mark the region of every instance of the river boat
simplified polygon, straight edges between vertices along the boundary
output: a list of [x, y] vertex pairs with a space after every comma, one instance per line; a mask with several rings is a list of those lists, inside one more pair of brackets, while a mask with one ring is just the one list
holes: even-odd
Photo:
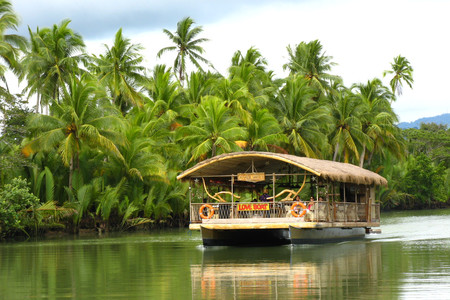
[[207, 246], [230, 245], [267, 245], [320, 243], [362, 238], [375, 227], [380, 227], [380, 205], [375, 199], [375, 187], [388, 185], [386, 179], [378, 174], [351, 164], [296, 156], [287, 154], [265, 152], [247, 151], [219, 155], [201, 162], [179, 174], [177, 179], [189, 181], [190, 220], [189, 229], [194, 230], [201, 230], [203, 245]]

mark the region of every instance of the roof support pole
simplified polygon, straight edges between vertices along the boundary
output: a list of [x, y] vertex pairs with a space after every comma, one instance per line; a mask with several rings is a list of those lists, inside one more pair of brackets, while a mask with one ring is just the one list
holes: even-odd
[[[189, 187], [188, 191], [189, 195], [189, 208], [191, 211], [192, 204], [191, 206], [192, 202], [192, 188], [191, 186], [192, 180], [189, 180]], [[192, 221], [192, 215], [194, 215], [190, 212], [189, 216], [190, 220], [190, 224]]]
[[272, 209], [273, 211], [272, 212], [273, 217], [275, 213], [275, 203], [276, 189], [275, 185], [276, 181], [276, 177], [274, 172], [272, 175], [273, 187], [273, 196], [272, 203], [273, 201]]
[[319, 189], [320, 187], [319, 182], [319, 178], [317, 178], [316, 183], [316, 197], [315, 202], [316, 200], [317, 205], [313, 206], [315, 207], [314, 212], [315, 221], [317, 222], [318, 220], [318, 209], [319, 203], [318, 205], [319, 193]]
[[344, 221], [347, 222], [347, 211], [346, 196], [346, 185], [344, 182], [343, 186], [344, 184]]
[[234, 177], [235, 176], [231, 175], [231, 198], [232, 202], [231, 209], [231, 218], [234, 218]]

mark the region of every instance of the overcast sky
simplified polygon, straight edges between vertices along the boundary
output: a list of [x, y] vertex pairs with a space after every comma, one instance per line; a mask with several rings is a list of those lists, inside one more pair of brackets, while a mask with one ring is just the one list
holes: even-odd
[[[286, 76], [281, 67], [287, 61], [286, 46], [319, 39], [328, 55], [338, 64], [331, 73], [342, 76], [346, 86], [382, 76], [383, 71], [389, 69], [394, 57], [400, 54], [408, 59], [413, 66], [415, 83], [411, 91], [408, 86], [393, 106], [401, 121], [409, 121], [450, 112], [450, 94], [440, 92], [447, 86], [447, 74], [450, 69], [450, 38], [448, 32], [450, 28], [450, 1], [440, 0], [348, 0], [334, 1], [328, 0], [279, 1], [257, 0], [252, 1], [234, 0], [196, 1], [170, 0], [161, 1], [149, 0], [12, 0], [13, 7], [21, 18], [20, 34], [28, 36], [27, 26], [33, 29], [51, 26], [67, 18], [72, 20], [71, 28], [83, 35], [90, 53], [102, 53], [104, 44], [111, 44], [115, 33], [119, 28], [123, 28], [123, 34], [134, 42], [144, 45], [145, 66], [151, 68], [156, 64], [173, 62], [174, 56], [168, 53], [161, 59], [156, 59], [156, 52], [171, 43], [162, 32], [163, 27], [173, 32], [179, 20], [187, 16], [192, 17], [204, 30], [201, 36], [211, 40], [203, 45], [206, 51], [204, 56], [212, 62], [218, 71], [225, 75], [233, 53], [237, 50], [245, 51], [252, 46], [258, 48], [269, 63], [269, 67], [280, 77]], [[389, 80], [385, 77], [384, 81], [387, 85]]]

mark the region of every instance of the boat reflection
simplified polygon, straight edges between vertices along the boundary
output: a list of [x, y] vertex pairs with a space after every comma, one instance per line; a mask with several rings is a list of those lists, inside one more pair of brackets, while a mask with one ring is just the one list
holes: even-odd
[[218, 249], [204, 248], [202, 265], [191, 265], [192, 293], [194, 299], [238, 299], [255, 298], [259, 296], [281, 299], [319, 297], [346, 298], [362, 295], [376, 295], [378, 283], [381, 278], [381, 247], [379, 243], [357, 242], [338, 244], [306, 246], [287, 246], [267, 248], [237, 248], [225, 247]]

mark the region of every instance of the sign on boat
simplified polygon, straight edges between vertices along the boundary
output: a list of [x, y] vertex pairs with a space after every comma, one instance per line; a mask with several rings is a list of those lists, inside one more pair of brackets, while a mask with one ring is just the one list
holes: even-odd
[[375, 187], [388, 185], [386, 179], [378, 174], [351, 164], [329, 161], [276, 153], [247, 151], [219, 155], [201, 162], [180, 174], [177, 179], [189, 181], [190, 230], [201, 230], [204, 246], [221, 245], [239, 245], [252, 244], [263, 245], [317, 243], [362, 238], [373, 228], [380, 226], [380, 206], [375, 197]]

